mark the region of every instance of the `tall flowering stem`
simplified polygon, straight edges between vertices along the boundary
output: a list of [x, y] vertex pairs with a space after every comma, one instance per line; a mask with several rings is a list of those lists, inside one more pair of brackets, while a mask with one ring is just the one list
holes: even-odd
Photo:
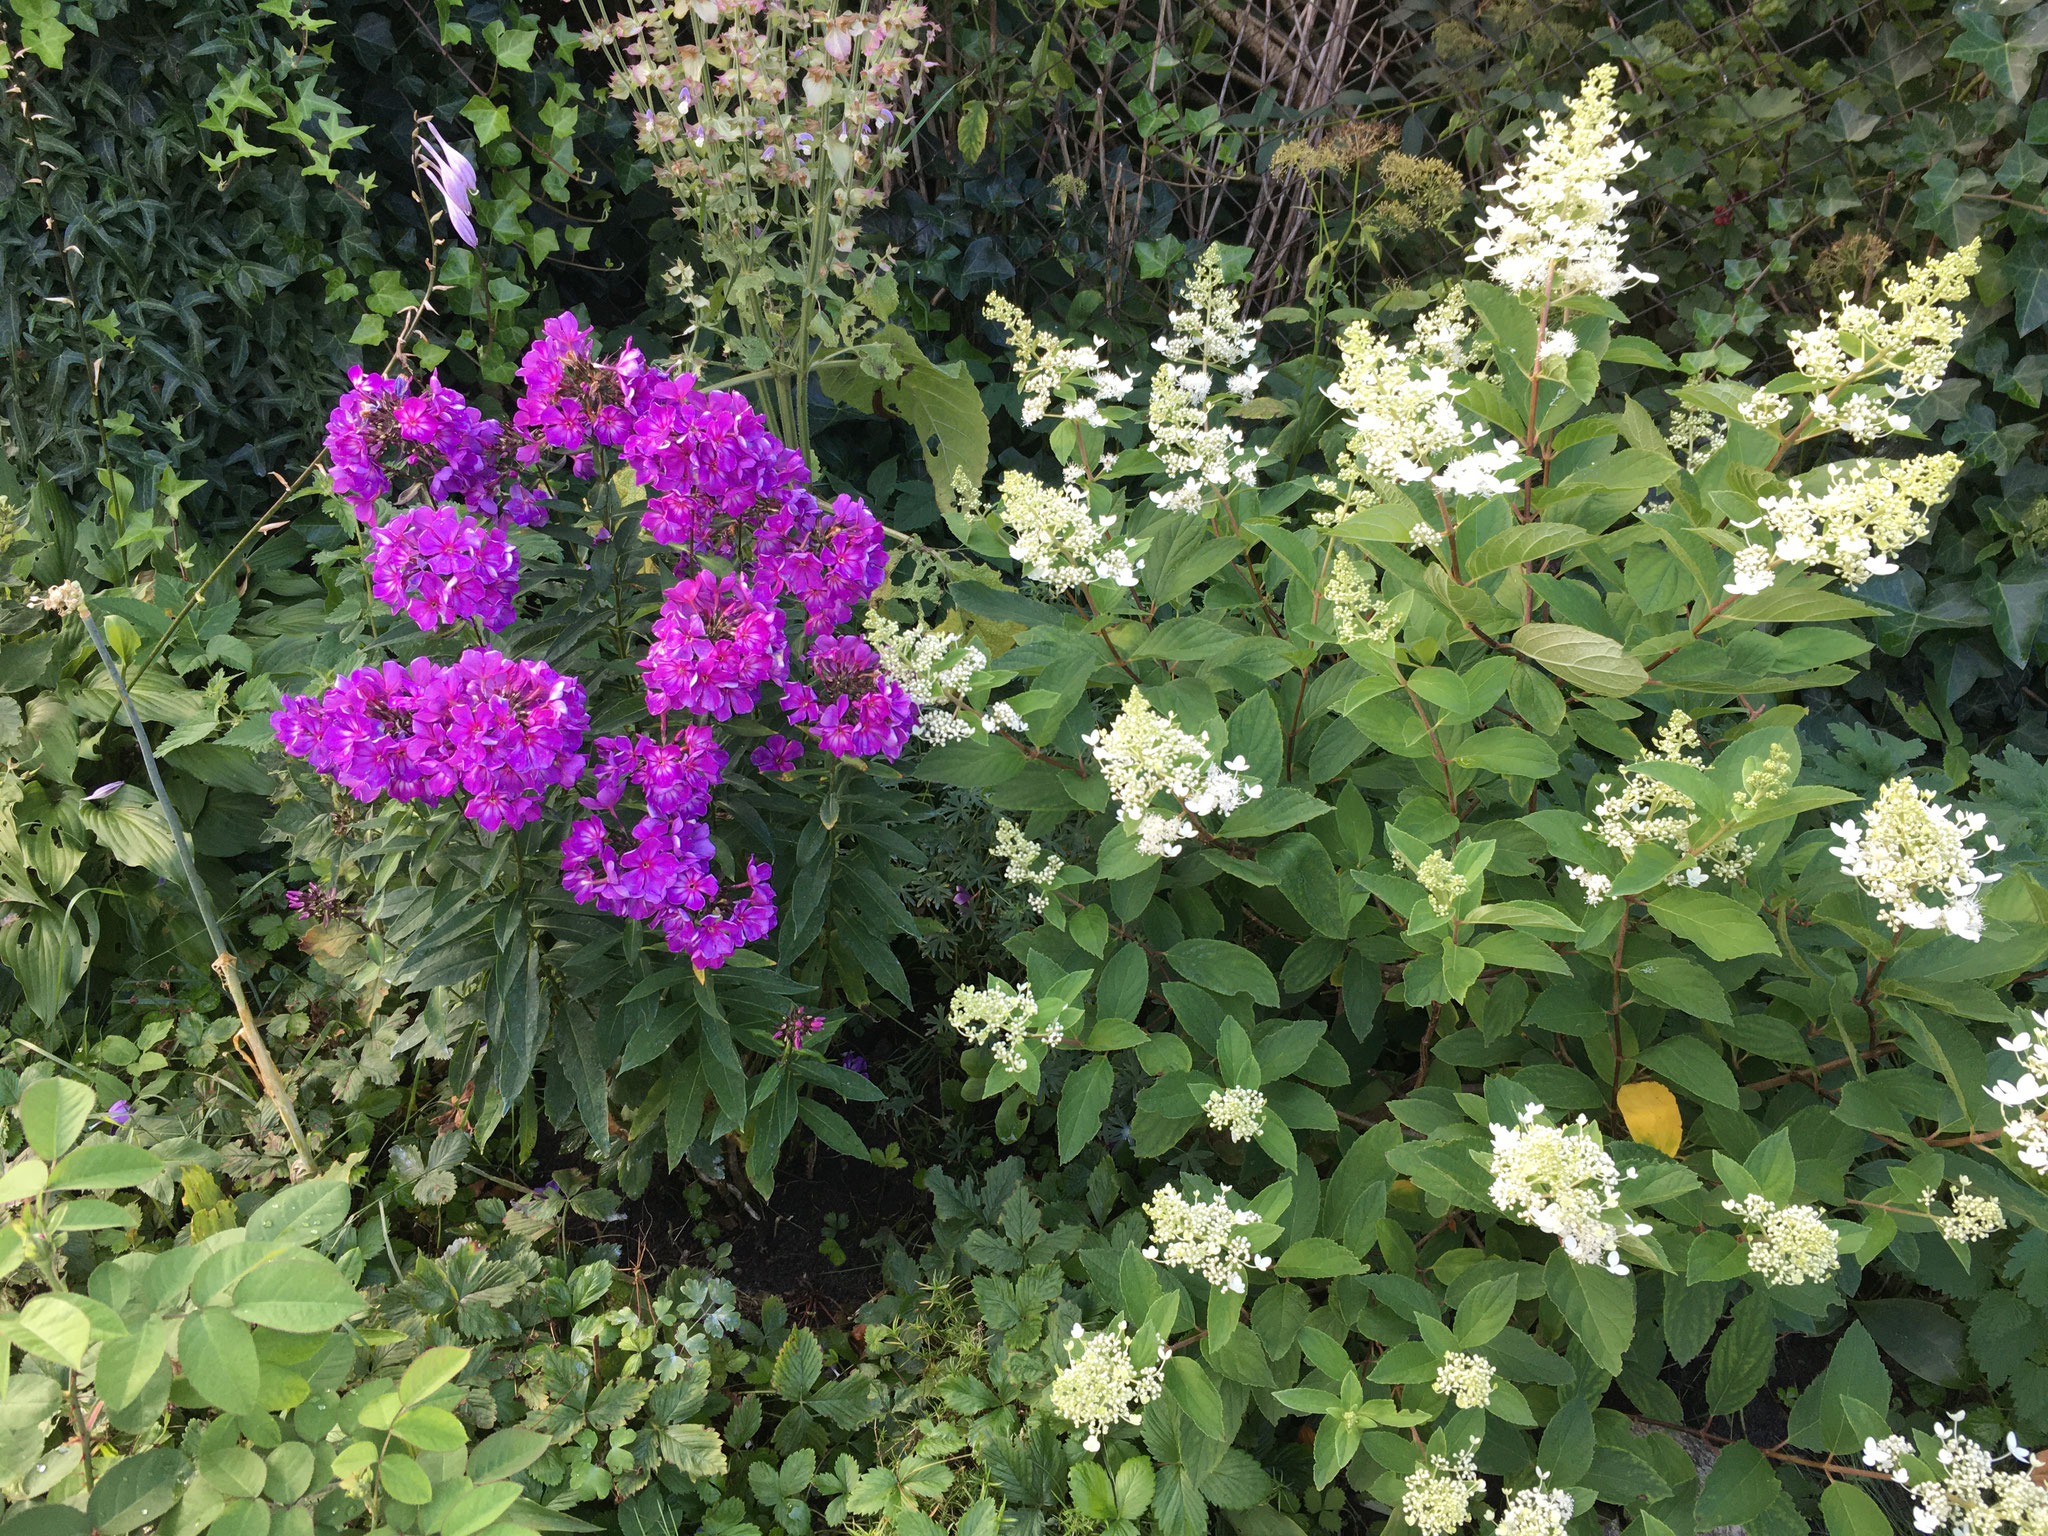
[[145, 727], [121, 669], [82, 595], [74, 608], [120, 698], [154, 792], [164, 816], [182, 872], [215, 953], [212, 969], [232, 1002], [239, 1021], [239, 1037], [253, 1065], [261, 1085], [283, 1123], [305, 1177], [312, 1177], [316, 1170], [314, 1155], [296, 1116], [287, 1087], [267, 1047], [241, 983], [238, 960], [226, 940], [205, 885], [198, 871], [180, 820], [166, 788]]

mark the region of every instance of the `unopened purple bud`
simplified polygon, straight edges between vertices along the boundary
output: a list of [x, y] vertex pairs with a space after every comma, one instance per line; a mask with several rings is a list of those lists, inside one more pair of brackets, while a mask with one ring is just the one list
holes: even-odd
[[132, 1109], [128, 1100], [122, 1099], [114, 1102], [106, 1112], [106, 1118], [116, 1125], [125, 1126], [132, 1120]]

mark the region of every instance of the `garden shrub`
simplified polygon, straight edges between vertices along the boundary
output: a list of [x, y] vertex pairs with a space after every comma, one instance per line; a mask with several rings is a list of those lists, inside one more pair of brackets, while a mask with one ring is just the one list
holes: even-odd
[[[1981, 256], [1972, 244], [1888, 278], [1878, 296], [1791, 322], [1798, 371], [1753, 384], [1694, 379], [1627, 329], [1615, 296], [1654, 280], [1632, 260], [1624, 214], [1636, 165], [1603, 71], [1530, 137], [1482, 221], [1473, 274], [1399, 341], [1362, 319], [1344, 331], [1334, 379], [1302, 361], [1264, 371], [1216, 260], [1198, 269], [1162, 337], [1143, 415], [1123, 403], [1134, 377], [992, 305], [1018, 356], [1014, 400], [1064, 466], [1056, 485], [1017, 469], [957, 532], [1017, 577], [956, 572], [941, 630], [979, 648], [971, 677], [925, 667], [924, 779], [977, 788], [1012, 819], [999, 850], [1045, 920], [1010, 943], [1020, 974], [954, 996], [969, 1085], [1007, 1136], [1038, 1127], [1068, 1165], [1040, 1198], [1071, 1213], [1040, 1238], [1014, 1173], [982, 1197], [941, 1195], [941, 1217], [974, 1224], [950, 1258], [1078, 1464], [1150, 1459], [1158, 1529], [1199, 1532], [1209, 1507], [1258, 1505], [1296, 1422], [1314, 1427], [1306, 1483], [1343, 1482], [1406, 1529], [1450, 1533], [1490, 1507], [1514, 1530], [1558, 1530], [1608, 1508], [1661, 1529], [1876, 1530], [1896, 1470], [1931, 1521], [1977, 1472], [2016, 1530], [2041, 1498], [2025, 1472], [1936, 1455], [1949, 1435], [1999, 1454], [2048, 1430], [2031, 1294], [2043, 1213], [2031, 1037], [2002, 990], [2048, 956], [2037, 882], [2006, 868], [1987, 820], [1898, 774], [1867, 799], [1801, 779], [1812, 736], [1796, 695], [1847, 681], [1870, 649], [1857, 590], [1928, 535], [1960, 463], [1911, 443], [1910, 402], [1941, 385]], [[1655, 1430], [1755, 1408], [1781, 1337], [1807, 1335], [1830, 1359], [1775, 1441], [1737, 1441], [1702, 1485], [1686, 1452]], [[1660, 422], [1635, 392], [1667, 378], [1678, 405]]]

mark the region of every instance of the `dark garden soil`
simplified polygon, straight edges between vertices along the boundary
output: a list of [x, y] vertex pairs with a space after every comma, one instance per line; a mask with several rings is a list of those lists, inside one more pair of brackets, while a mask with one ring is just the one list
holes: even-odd
[[[877, 1239], [887, 1232], [914, 1252], [930, 1220], [930, 1199], [913, 1185], [910, 1171], [877, 1168], [819, 1147], [814, 1158], [791, 1161], [779, 1171], [772, 1198], [764, 1203], [757, 1195], [714, 1200], [701, 1219], [694, 1219], [685, 1196], [688, 1178], [656, 1179], [642, 1197], [623, 1206], [624, 1221], [609, 1231], [623, 1245], [625, 1259], [652, 1274], [704, 1263], [708, 1256], [698, 1228], [707, 1221], [718, 1228], [717, 1242], [730, 1245], [731, 1263], [722, 1273], [736, 1285], [750, 1312], [767, 1296], [779, 1296], [798, 1322], [842, 1325], [854, 1310], [886, 1289]], [[836, 1265], [822, 1247], [828, 1237], [836, 1242], [845, 1260]], [[828, 1226], [828, 1219], [844, 1218], [844, 1225]]]

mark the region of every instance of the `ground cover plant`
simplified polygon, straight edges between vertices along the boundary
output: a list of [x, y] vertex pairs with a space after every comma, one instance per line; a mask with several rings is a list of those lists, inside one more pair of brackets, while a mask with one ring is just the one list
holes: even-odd
[[[1866, 276], [1668, 351], [1672, 281], [1638, 212], [1677, 74], [1588, 66], [1506, 133], [1480, 185], [1411, 154], [1400, 216], [1360, 173], [1315, 192], [1316, 265], [1287, 305], [1287, 241], [1149, 243], [1121, 300], [982, 292], [967, 309], [880, 235], [923, 215], [892, 177], [930, 149], [916, 103], [961, 85], [987, 105], [1012, 49], [948, 38], [914, 5], [863, 15], [705, 4], [550, 27], [479, 12], [414, 20], [456, 68], [482, 43], [567, 149], [568, 104], [610, 90], [639, 149], [618, 198], [669, 199], [633, 322], [607, 331], [485, 277], [537, 261], [516, 164], [471, 158], [505, 133], [486, 80], [460, 118], [414, 123], [413, 260], [350, 325], [363, 361], [326, 377], [299, 479], [248, 528], [196, 529], [177, 487], [82, 512], [10, 437], [0, 954], [12, 985], [0, 1239], [0, 1522], [26, 1536], [119, 1532], [996, 1531], [2033, 1532], [2048, 1520], [2048, 1011], [2048, 782], [2022, 728], [1977, 733], [1951, 681], [1917, 695], [1897, 584], [1951, 538], [1974, 453], [1939, 411], [2010, 286], [2025, 227], [1984, 223]], [[1361, 274], [1408, 239], [1446, 241], [1451, 263], [1370, 295]], [[2005, 18], [1985, 127], [2009, 131], [2026, 12]], [[18, 5], [24, 44], [56, 68], [84, 15]], [[988, 113], [937, 120], [964, 162], [981, 159]], [[1003, 106], [1003, 141], [1072, 81]], [[1312, 126], [1285, 174], [1331, 174]]]

